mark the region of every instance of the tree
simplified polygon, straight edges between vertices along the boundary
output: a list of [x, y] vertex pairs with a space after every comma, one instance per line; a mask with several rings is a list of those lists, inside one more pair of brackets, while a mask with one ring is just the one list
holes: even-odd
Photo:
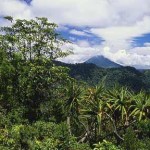
[[131, 103], [132, 97], [132, 93], [126, 88], [122, 87], [118, 89], [115, 88], [111, 90], [108, 91], [108, 99], [111, 100], [113, 111], [114, 119], [116, 122], [117, 124], [117, 121], [121, 121], [125, 126], [129, 124], [129, 107]]
[[[7, 93], [3, 92], [1, 97], [7, 96], [6, 100], [10, 101], [15, 104], [26, 106], [26, 116], [32, 121], [41, 115], [43, 107], [48, 107], [48, 102], [52, 106], [59, 96], [58, 91], [62, 90], [65, 86], [69, 79], [68, 74], [68, 69], [64, 67], [59, 66], [55, 66], [53, 61], [59, 57], [63, 57], [69, 54], [71, 52], [68, 50], [64, 51], [60, 48], [67, 41], [60, 37], [56, 30], [57, 25], [53, 23], [49, 23], [47, 18], [35, 18], [37, 19], [25, 20], [21, 20], [19, 19], [14, 22], [11, 18], [12, 25], [9, 27], [2, 27], [1, 30], [4, 34], [0, 34], [0, 47], [1, 53], [6, 56], [7, 67], [9, 64], [9, 68], [3, 67], [5, 64], [3, 59], [3, 63], [1, 67], [1, 72], [0, 76], [6, 77], [4, 73], [9, 71], [5, 69], [10, 70], [10, 77], [3, 79], [1, 77], [1, 88], [6, 89]], [[52, 112], [47, 108], [44, 110], [48, 110], [50, 118]], [[10, 17], [6, 17], [6, 19], [10, 20]], [[6, 84], [6, 88], [2, 87]], [[10, 107], [13, 108], [14, 104]], [[8, 87], [8, 81], [10, 85]]]
[[34, 20], [21, 20], [19, 19], [14, 22], [11, 27], [3, 27], [0, 29], [6, 33], [3, 36], [1, 46], [6, 48], [8, 53], [13, 53], [17, 51], [19, 51], [21, 54], [24, 60], [32, 60], [33, 58], [37, 58], [39, 59], [43, 57], [45, 57], [49, 58], [53, 60], [57, 58], [62, 57], [67, 55], [69, 51], [64, 52], [62, 51], [60, 46], [64, 44], [66, 40], [60, 37], [56, 30], [57, 25], [53, 23], [49, 23], [47, 18], [37, 18]]
[[[75, 123], [78, 127], [79, 121], [79, 116], [80, 112], [79, 112], [80, 110], [79, 109], [81, 101], [82, 101], [83, 91], [81, 88], [81, 86], [73, 79], [72, 81], [71, 79], [66, 89], [66, 99], [64, 108], [67, 114], [66, 113], [67, 117], [67, 124], [69, 129], [70, 135], [72, 132], [71, 127], [71, 123], [72, 124], [75, 126]], [[72, 120], [72, 123], [71, 122]]]
[[88, 90], [84, 98], [85, 100], [84, 99], [83, 109], [81, 109], [81, 117], [87, 118], [87, 125], [85, 125], [86, 129], [86, 131], [85, 136], [80, 140], [82, 141], [86, 139], [88, 137], [89, 139], [89, 137], [95, 140], [97, 140], [98, 136], [101, 135], [102, 122], [105, 117], [105, 113], [107, 110], [107, 101], [105, 101], [104, 96], [105, 89], [104, 86], [104, 82], [101, 82], [99, 85], [94, 88], [88, 88]]
[[130, 116], [137, 117], [137, 120], [141, 121], [143, 119], [148, 118], [148, 117], [150, 114], [150, 95], [145, 93], [141, 91], [141, 92], [138, 93], [134, 98], [132, 105], [130, 107], [131, 111]]

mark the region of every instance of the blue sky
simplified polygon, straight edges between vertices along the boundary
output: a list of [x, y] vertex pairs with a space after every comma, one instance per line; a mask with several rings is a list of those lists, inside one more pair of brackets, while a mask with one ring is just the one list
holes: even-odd
[[143, 44], [147, 42], [148, 43], [150, 43], [150, 33], [146, 33], [148, 34], [145, 34], [139, 37], [136, 37], [134, 38], [134, 42], [136, 45], [141, 47], [145, 45]]
[[78, 63], [83, 62], [89, 58], [96, 55], [103, 55], [111, 60], [121, 64], [126, 65], [135, 66], [141, 68], [150, 68], [150, 4], [150, 0], [0, 0], [0, 26], [7, 25], [7, 22], [1, 18], [4, 16], [10, 15], [16, 18], [21, 18], [30, 19], [36, 17], [45, 17], [49, 18], [49, 21], [57, 23], [59, 26], [58, 31], [66, 38], [73, 42], [71, 44], [67, 44], [62, 48], [69, 48], [73, 50], [74, 54], [60, 60], [71, 63]]

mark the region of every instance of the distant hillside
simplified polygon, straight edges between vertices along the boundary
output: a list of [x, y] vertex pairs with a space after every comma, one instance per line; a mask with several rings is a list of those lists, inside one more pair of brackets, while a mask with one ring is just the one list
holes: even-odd
[[80, 80], [84, 81], [90, 85], [97, 85], [104, 76], [108, 76], [106, 78], [106, 86], [109, 88], [113, 87], [116, 84], [123, 86], [126, 86], [135, 91], [139, 91], [142, 89], [147, 90], [145, 91], [150, 91], [150, 71], [147, 71], [141, 72], [132, 67], [128, 67], [112, 68], [107, 68], [97, 67], [96, 65], [92, 64], [85, 63], [77, 64], [68, 64], [60, 62], [56, 62], [56, 65], [66, 66], [66, 67], [70, 68], [70, 73], [69, 71], [70, 76], [78, 80]]
[[122, 66], [118, 64], [104, 57], [105, 56], [97, 55], [99, 56], [95, 56], [86, 61], [85, 63], [92, 63], [98, 66], [98, 67], [109, 68], [117, 68]]

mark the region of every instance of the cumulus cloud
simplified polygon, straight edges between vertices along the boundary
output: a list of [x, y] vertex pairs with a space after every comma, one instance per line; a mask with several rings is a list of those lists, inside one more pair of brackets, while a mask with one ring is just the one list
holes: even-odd
[[60, 1], [52, 0], [40, 0], [33, 0], [31, 4], [32, 6], [33, 13], [38, 15], [43, 16], [51, 17], [51, 19], [59, 23], [63, 24], [67, 24], [75, 26], [83, 26], [98, 27], [102, 27], [118, 25], [130, 25], [134, 23], [138, 20], [142, 20], [144, 16], [145, 16], [149, 15], [150, 11], [149, 6], [150, 8], [150, 1], [148, 0], [81, 0], [58, 0]]
[[110, 46], [116, 45], [116, 48], [129, 48], [129, 46], [132, 46], [132, 40], [133, 38], [141, 36], [147, 33], [150, 33], [150, 27], [149, 29], [150, 23], [150, 17], [144, 17], [143, 20], [140, 21], [135, 23], [135, 24], [128, 26], [119, 26], [103, 28], [93, 28], [92, 27], [91, 32], [98, 36], [103, 38], [106, 42], [107, 44], [112, 45]]
[[[100, 55], [102, 54], [99, 48], [95, 48], [88, 46], [87, 46], [83, 45], [85, 46], [78, 44], [79, 45], [75, 44], [67, 43], [69, 44], [65, 44], [62, 48], [63, 49], [69, 49], [73, 51], [75, 53], [71, 55], [70, 55], [65, 58], [58, 59], [60, 60], [67, 63], [82, 63], [84, 62], [91, 57], [96, 55], [96, 54]], [[80, 41], [83, 42], [85, 41]]]
[[64, 24], [76, 26], [95, 26], [105, 23], [103, 24], [107, 24], [110, 22], [108, 17], [106, 16], [109, 16], [111, 12], [108, 12], [108, 10], [109, 4], [107, 0], [81, 0], [58, 0], [60, 1], [52, 0], [43, 0], [41, 4], [41, 0], [33, 0], [31, 4], [32, 6], [33, 13], [41, 16], [45, 15], [51, 18], [51, 20], [52, 20], [60, 24]]
[[101, 46], [97, 47], [81, 47], [80, 45], [72, 44], [69, 43], [64, 46], [63, 49], [71, 49], [75, 52], [74, 53], [73, 55], [70, 55], [65, 58], [58, 59], [60, 60], [67, 63], [82, 63], [84, 62], [90, 58], [97, 55], [102, 55], [107, 58], [115, 62], [124, 66], [134, 66], [138, 68], [150, 68], [150, 47], [137, 47], [130, 50], [132, 51], [127, 51], [123, 49], [113, 52], [110, 47], [105, 47]]
[[[120, 64], [122, 64], [128, 66], [139, 66], [143, 67], [146, 66], [150, 66], [150, 47], [148, 48], [149, 50], [146, 50], [145, 47], [141, 47], [137, 48], [133, 48], [132, 51], [128, 52], [125, 50], [119, 50], [115, 52], [111, 52], [110, 49], [104, 49], [103, 54], [106, 57]], [[144, 53], [141, 53], [141, 51], [144, 51]]]
[[137, 21], [142, 20], [145, 16], [149, 16], [150, 14], [150, 1], [148, 0], [56, 0], [32, 0], [30, 6], [28, 5], [24, 2], [20, 0], [1, 0], [0, 3], [1, 10], [0, 13], [2, 15], [13, 15], [21, 17], [41, 16], [43, 17], [44, 16], [50, 18], [50, 20], [54, 21], [60, 24], [63, 24], [77, 26], [101, 27], [103, 28], [107, 27], [127, 25], [131, 25], [136, 23]]

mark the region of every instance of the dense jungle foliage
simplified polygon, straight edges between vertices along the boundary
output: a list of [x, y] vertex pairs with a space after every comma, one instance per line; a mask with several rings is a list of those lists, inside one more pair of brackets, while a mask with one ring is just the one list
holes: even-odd
[[[57, 25], [53, 23], [49, 23], [46, 18], [37, 18], [33, 20], [14, 20], [10, 17], [5, 17], [13, 24], [10, 26], [1, 28], [0, 41], [0, 149], [5, 150], [92, 150], [149, 150], [150, 144], [150, 93], [144, 91], [134, 92], [126, 87], [116, 86], [108, 88], [107, 76], [98, 81], [99, 78], [95, 79], [99, 84], [95, 86], [90, 86], [86, 83], [73, 78], [69, 74], [69, 68], [64, 66], [56, 65], [54, 62], [57, 58], [66, 56], [71, 52], [68, 50], [61, 50], [61, 45], [67, 42], [56, 31]], [[115, 75], [111, 75], [110, 79], [115, 81]], [[98, 72], [100, 75], [105, 73], [107, 70]], [[116, 70], [113, 74], [117, 74], [120, 72]], [[148, 79], [149, 72], [147, 70], [146, 74]], [[128, 74], [127, 70], [124, 74]]]

